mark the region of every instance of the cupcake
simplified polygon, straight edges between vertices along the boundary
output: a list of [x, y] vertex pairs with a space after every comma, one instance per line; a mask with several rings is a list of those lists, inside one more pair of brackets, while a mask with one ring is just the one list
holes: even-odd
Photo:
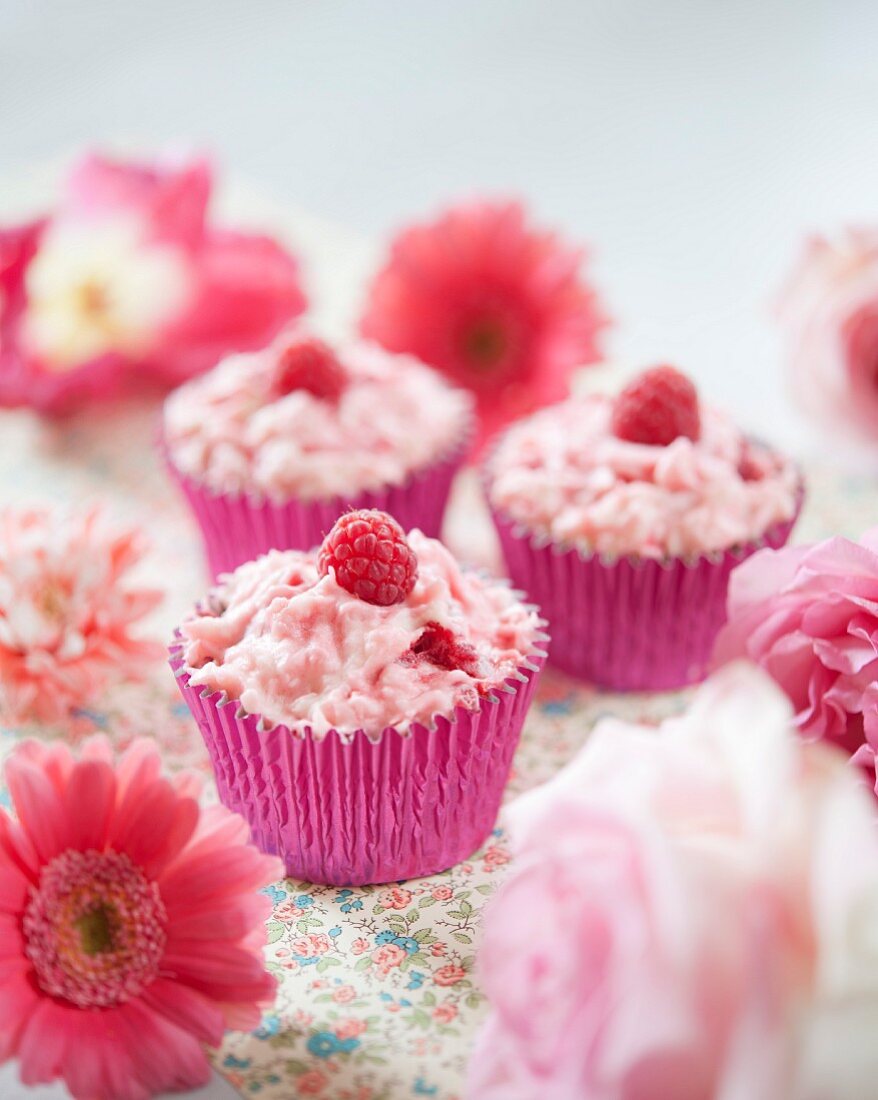
[[201, 525], [210, 570], [214, 577], [271, 549], [310, 549], [319, 544], [338, 516], [347, 509], [374, 508], [389, 511], [404, 525], [438, 536], [453, 476], [466, 454], [473, 417], [470, 395], [450, 386], [433, 370], [408, 357], [393, 355], [374, 345], [358, 344], [337, 353], [324, 342], [304, 335], [287, 333], [261, 352], [228, 357], [213, 370], [176, 390], [165, 403], [162, 444], [172, 473]]
[[802, 483], [794, 463], [740, 432], [724, 414], [701, 404], [692, 382], [670, 366], [648, 369], [617, 396], [592, 395], [573, 397], [512, 426], [494, 449], [485, 466], [486, 491], [510, 576], [541, 608], [551, 627], [551, 663], [572, 674], [616, 690], [672, 689], [704, 678], [715, 637], [724, 622], [728, 577], [734, 566], [763, 546], [779, 547], [787, 541], [801, 505]]
[[282, 857], [290, 874], [309, 881], [343, 885], [394, 881], [441, 871], [472, 854], [492, 829], [517, 743], [544, 657], [542, 623], [534, 607], [523, 604], [506, 583], [461, 568], [442, 544], [414, 529], [407, 535], [388, 514], [361, 510], [340, 517], [318, 551], [274, 550], [229, 574], [180, 628], [172, 652], [172, 666], [210, 752], [222, 801], [248, 819], [256, 844]]

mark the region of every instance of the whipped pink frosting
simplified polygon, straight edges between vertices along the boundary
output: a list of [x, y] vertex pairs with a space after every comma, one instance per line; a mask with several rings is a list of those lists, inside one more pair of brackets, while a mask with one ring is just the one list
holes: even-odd
[[574, 398], [542, 411], [510, 428], [487, 464], [492, 506], [530, 531], [560, 543], [609, 556], [633, 555], [648, 558], [687, 557], [724, 550], [761, 538], [772, 525], [792, 518], [797, 504], [799, 476], [793, 464], [762, 445], [747, 440], [723, 413], [701, 406], [701, 436], [696, 442], [682, 436], [667, 446], [644, 445], [619, 439], [611, 431], [612, 399], [601, 394]]
[[[418, 558], [419, 578], [406, 602], [385, 608], [364, 602], [340, 587], [333, 576], [318, 577], [315, 553], [276, 550], [241, 566], [210, 594], [209, 609], [185, 621], [181, 629], [192, 684], [223, 692], [239, 701], [246, 712], [263, 717], [269, 725], [308, 726], [318, 738], [333, 728], [349, 736], [361, 728], [375, 740], [387, 725], [404, 730], [413, 722], [428, 724], [435, 714], [450, 715], [456, 706], [477, 709], [483, 696], [516, 674], [540, 639], [539, 618], [502, 582], [463, 570], [442, 544], [414, 530], [407, 537]], [[438, 667], [427, 660], [406, 661], [405, 656], [430, 622], [445, 626], [478, 653], [478, 667], [467, 671]]]
[[393, 355], [374, 345], [357, 344], [339, 352], [350, 381], [337, 403], [325, 401], [302, 389], [274, 399], [269, 385], [278, 350], [289, 338], [259, 352], [228, 357], [212, 371], [182, 386], [171, 395], [165, 405], [164, 434], [173, 461], [180, 471], [220, 493], [247, 492], [276, 499], [325, 499], [402, 483], [413, 473], [450, 454], [464, 439], [473, 414], [470, 395], [447, 384], [437, 373], [410, 357]]

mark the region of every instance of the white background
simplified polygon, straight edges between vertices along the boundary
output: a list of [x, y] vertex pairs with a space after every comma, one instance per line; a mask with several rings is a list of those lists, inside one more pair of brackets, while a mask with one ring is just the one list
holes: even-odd
[[[878, 218], [878, 3], [798, 0], [553, 0], [146, 0], [0, 0], [0, 174], [92, 144], [159, 145], [171, 140], [190, 140], [214, 150], [227, 173], [252, 180], [271, 194], [376, 238], [451, 199], [483, 192], [524, 195], [540, 220], [591, 246], [594, 275], [617, 322], [608, 351], [629, 362], [675, 359], [748, 427], [801, 452], [814, 445], [784, 392], [770, 302], [805, 233]], [[10, 1073], [0, 1071], [0, 1098], [20, 1097]]]

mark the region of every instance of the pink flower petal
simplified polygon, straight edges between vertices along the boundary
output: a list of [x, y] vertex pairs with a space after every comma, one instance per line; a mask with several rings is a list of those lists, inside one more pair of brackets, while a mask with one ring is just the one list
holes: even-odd
[[222, 1012], [211, 1002], [192, 989], [179, 983], [159, 978], [144, 993], [142, 999], [144, 1004], [169, 1021], [209, 1046], [218, 1046], [222, 1040], [225, 1025]]

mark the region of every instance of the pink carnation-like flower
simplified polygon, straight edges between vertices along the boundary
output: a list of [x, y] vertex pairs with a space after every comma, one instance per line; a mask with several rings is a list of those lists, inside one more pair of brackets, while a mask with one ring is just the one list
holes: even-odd
[[795, 737], [790, 704], [766, 674], [744, 662], [726, 668], [697, 692], [686, 715], [665, 721], [658, 731], [605, 718], [578, 757], [547, 785], [522, 797], [509, 811], [516, 864], [486, 915], [480, 959], [481, 982], [494, 1008], [471, 1061], [468, 1100], [719, 1100], [866, 1100], [878, 1074], [874, 1027], [878, 1012], [878, 973], [872, 931], [878, 918], [878, 821], [873, 800], [836, 749]]
[[389, 257], [371, 285], [361, 325], [362, 333], [395, 352], [408, 353], [440, 370], [454, 382], [474, 391], [480, 418], [480, 443], [513, 418], [566, 396], [572, 370], [599, 358], [598, 335], [606, 322], [595, 294], [581, 274], [583, 255], [551, 233], [531, 228], [519, 202], [479, 202], [449, 209], [433, 222], [405, 228], [392, 242]]
[[216, 228], [206, 222], [212, 185], [210, 165], [204, 160], [146, 165], [88, 155], [73, 167], [55, 212], [27, 225], [0, 230], [0, 405], [32, 405], [46, 412], [60, 412], [89, 400], [157, 385], [172, 386], [215, 364], [224, 353], [261, 347], [305, 307], [295, 259], [268, 237]]
[[383, 976], [387, 976], [391, 969], [398, 967], [406, 957], [406, 951], [396, 944], [390, 943], [380, 946], [372, 952], [371, 957], [379, 973]]
[[762, 550], [732, 571], [728, 597], [728, 622], [717, 640], [715, 659], [717, 665], [745, 655], [759, 664], [778, 682], [793, 704], [796, 724], [806, 738], [826, 738], [853, 754], [864, 747], [857, 760], [869, 765], [878, 749], [878, 528], [873, 528], [857, 543], [838, 536], [814, 545]]
[[263, 965], [264, 922], [272, 906], [258, 891], [283, 873], [278, 861], [249, 847], [244, 820], [218, 806], [198, 810], [199, 779], [186, 773], [163, 779], [159, 754], [149, 741], [136, 741], [115, 765], [107, 739], [85, 741], [79, 760], [62, 743], [23, 742], [6, 763], [6, 777], [18, 821], [0, 812], [0, 1061], [18, 1057], [22, 1082], [31, 1085], [62, 1079], [76, 1100], [143, 1100], [159, 1092], [200, 1086], [210, 1077], [204, 1046], [218, 1046], [226, 1028], [251, 1029], [259, 1024], [259, 1005], [272, 997], [275, 984]]
[[9, 722], [33, 718], [50, 721], [63, 718], [71, 708], [88, 700], [113, 676], [139, 677], [145, 661], [162, 657], [162, 645], [133, 636], [131, 630], [162, 598], [160, 591], [134, 586], [126, 576], [142, 557], [144, 543], [138, 530], [112, 529], [106, 524], [97, 508], [76, 513], [68, 510], [8, 509], [0, 512], [0, 719]]
[[334, 1033], [339, 1040], [344, 1040], [358, 1037], [366, 1031], [368, 1026], [366, 1022], [362, 1020], [354, 1018], [349, 1018], [339, 1021], [334, 1028]]
[[853, 430], [874, 440], [878, 437], [878, 230], [850, 229], [833, 241], [818, 237], [809, 241], [782, 295], [778, 313], [789, 340], [789, 370], [795, 396], [804, 409], [830, 426]]

